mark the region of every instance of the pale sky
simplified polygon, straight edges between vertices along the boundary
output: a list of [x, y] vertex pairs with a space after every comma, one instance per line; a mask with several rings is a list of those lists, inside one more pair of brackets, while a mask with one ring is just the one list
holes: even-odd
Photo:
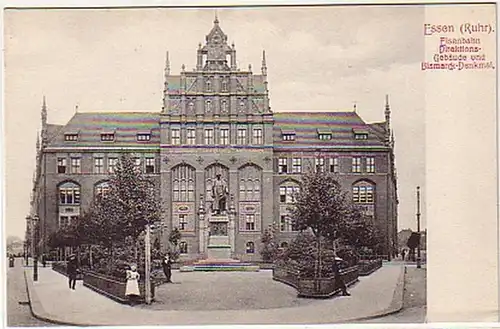
[[[5, 15], [5, 86], [6, 226], [6, 235], [24, 236], [25, 217], [28, 213], [35, 159], [36, 134], [40, 127], [40, 111], [43, 95], [47, 99], [49, 123], [64, 124], [71, 118], [77, 104], [80, 112], [105, 111], [138, 111], [157, 112], [161, 111], [165, 55], [169, 50], [172, 74], [178, 74], [183, 63], [188, 71], [195, 67], [197, 46], [213, 26], [214, 9], [140, 9], [6, 10]], [[260, 74], [262, 50], [266, 49], [271, 106], [273, 112], [294, 111], [326, 111], [351, 110], [355, 101], [359, 115], [368, 123], [384, 120], [385, 95], [389, 94], [392, 113], [392, 127], [395, 135], [399, 196], [399, 228], [416, 229], [416, 186], [420, 184], [422, 192], [422, 229], [426, 228], [425, 201], [424, 74], [419, 70], [424, 51], [422, 32], [424, 9], [420, 6], [332, 6], [328, 7], [234, 8], [217, 10], [221, 28], [228, 36], [228, 40], [235, 43], [239, 68], [246, 70], [251, 63], [254, 72]]]

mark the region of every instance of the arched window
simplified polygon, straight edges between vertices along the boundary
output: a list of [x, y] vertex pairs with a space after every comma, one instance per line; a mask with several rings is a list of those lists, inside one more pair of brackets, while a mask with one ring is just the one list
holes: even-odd
[[206, 90], [207, 92], [211, 92], [212, 90], [212, 85], [211, 78], [207, 78], [206, 83]]
[[195, 188], [195, 169], [189, 165], [183, 164], [176, 167], [172, 170], [172, 193], [174, 202], [179, 202], [188, 201], [190, 202], [195, 201], [195, 196], [194, 192]]
[[205, 108], [206, 112], [211, 112], [212, 110], [212, 101], [209, 99], [205, 101]]
[[190, 101], [188, 104], [188, 109], [190, 113], [194, 112], [194, 101]]
[[373, 204], [375, 200], [374, 196], [375, 192], [375, 185], [367, 181], [362, 181], [355, 183], [352, 188], [353, 194], [353, 202], [359, 204]]
[[110, 186], [108, 181], [104, 181], [95, 185], [94, 196], [97, 197], [102, 197], [106, 196], [109, 192], [110, 190]]
[[179, 250], [180, 254], [187, 254], [188, 252], [188, 246], [187, 242], [183, 241], [182, 240], [179, 244]]
[[250, 164], [243, 167], [239, 170], [240, 181], [239, 192], [239, 201], [261, 201], [261, 178], [261, 171], [259, 167]]
[[79, 205], [80, 203], [80, 186], [73, 182], [67, 182], [59, 186], [58, 190], [59, 194], [59, 204], [66, 205]]
[[247, 254], [251, 254], [255, 253], [255, 246], [254, 242], [250, 241], [246, 243], [246, 252]]

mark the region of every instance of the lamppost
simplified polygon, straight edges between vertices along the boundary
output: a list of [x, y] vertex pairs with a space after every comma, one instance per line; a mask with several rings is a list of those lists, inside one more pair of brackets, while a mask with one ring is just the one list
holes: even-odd
[[151, 225], [149, 221], [147, 221], [145, 231], [145, 300], [146, 304], [151, 304], [152, 297], [151, 294], [151, 280], [150, 276], [151, 256]]
[[24, 253], [25, 259], [25, 265], [27, 266], [29, 265], [28, 254], [30, 250], [28, 243], [31, 234], [32, 237], [31, 228], [30, 230], [31, 222], [30, 224], [31, 219], [30, 216], [26, 216], [26, 231], [25, 236], [24, 247], [25, 255]]
[[34, 261], [33, 281], [38, 281], [38, 229], [38, 225], [39, 217], [36, 215], [32, 217], [32, 221], [33, 227], [32, 225], [33, 237], [32, 239], [33, 243], [33, 254], [34, 258], [33, 263]]
[[420, 188], [421, 187], [417, 186], [417, 215], [416, 213], [417, 219], [417, 229], [419, 240], [418, 239], [417, 250], [417, 268], [421, 268], [421, 256], [420, 241], [421, 243], [420, 234]]

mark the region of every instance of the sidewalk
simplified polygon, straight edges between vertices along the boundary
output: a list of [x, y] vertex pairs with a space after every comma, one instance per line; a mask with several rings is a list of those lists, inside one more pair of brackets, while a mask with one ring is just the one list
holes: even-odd
[[[341, 297], [325, 300], [316, 300], [310, 304], [288, 307], [267, 309], [235, 310], [153, 310], [151, 306], [133, 307], [117, 303], [83, 286], [80, 280], [75, 291], [68, 289], [67, 278], [48, 268], [39, 268], [39, 281], [32, 282], [32, 268], [25, 268], [25, 277], [32, 311], [34, 315], [40, 319], [56, 323], [82, 326], [95, 325], [109, 326], [128, 325], [194, 325], [237, 324], [317, 324], [355, 322], [357, 320], [381, 316], [399, 311], [402, 307], [404, 264], [396, 263], [385, 263], [383, 267], [368, 277], [360, 277], [360, 281], [349, 289], [352, 297]], [[183, 298], [189, 298], [189, 284], [187, 280], [182, 286]], [[179, 278], [188, 277], [189, 273], [174, 273]], [[261, 275], [267, 275], [272, 282], [271, 271], [262, 271]], [[262, 298], [271, 298], [263, 288]], [[220, 298], [224, 299], [224, 294], [232, 293], [226, 290], [221, 292]], [[218, 293], [212, 289], [211, 293]]]

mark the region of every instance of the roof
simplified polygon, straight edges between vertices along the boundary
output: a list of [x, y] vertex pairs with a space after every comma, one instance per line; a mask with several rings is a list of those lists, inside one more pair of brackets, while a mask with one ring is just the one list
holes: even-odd
[[[274, 128], [273, 132], [275, 149], [304, 149], [350, 147], [384, 147], [383, 135], [381, 135], [379, 130], [374, 130], [371, 125], [365, 123], [356, 112], [274, 112]], [[295, 131], [295, 137], [294, 141], [284, 141], [282, 137], [282, 131]], [[363, 131], [368, 133], [368, 139], [354, 139], [354, 131]], [[326, 131], [332, 132], [332, 139], [320, 140], [317, 133]], [[380, 128], [376, 125], [375, 129]]]
[[[78, 147], [87, 146], [112, 146], [131, 146], [158, 145], [160, 142], [160, 129], [159, 122], [161, 113], [142, 112], [88, 112], [86, 113], [76, 113], [68, 123], [64, 126], [59, 126], [53, 137], [49, 141], [49, 147], [69, 147], [74, 146]], [[151, 140], [146, 142], [137, 142], [137, 133], [142, 133], [146, 131], [151, 131]], [[101, 133], [107, 133], [115, 131], [115, 142], [101, 142]], [[65, 142], [64, 137], [65, 133], [74, 133], [78, 133], [78, 141]]]

